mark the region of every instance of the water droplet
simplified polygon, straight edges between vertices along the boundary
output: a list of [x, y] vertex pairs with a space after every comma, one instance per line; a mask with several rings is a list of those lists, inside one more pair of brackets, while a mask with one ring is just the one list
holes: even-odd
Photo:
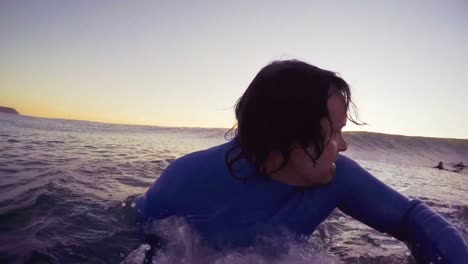
[[124, 258], [125, 254], [124, 256], [124, 253], [120, 253], [120, 257], [123, 258]]
[[138, 213], [142, 212], [140, 211], [142, 210], [138, 209]]
[[123, 202], [121, 205], [123, 206], [121, 207], [125, 207], [126, 205], [127, 204]]
[[437, 258], [439, 262], [442, 260], [442, 257], [440, 256]]
[[132, 202], [131, 205], [132, 208], [136, 206], [135, 202]]

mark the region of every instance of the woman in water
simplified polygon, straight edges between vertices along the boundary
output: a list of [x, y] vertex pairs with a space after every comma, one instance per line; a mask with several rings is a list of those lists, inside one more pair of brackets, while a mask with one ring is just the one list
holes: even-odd
[[146, 193], [137, 197], [135, 201], [140, 223], [146, 223], [174, 216], [185, 220], [199, 235], [202, 241], [216, 249], [249, 247], [260, 237], [280, 237], [285, 231], [300, 238], [307, 237], [337, 208], [354, 218], [377, 230], [388, 234], [406, 243], [417, 261], [423, 263], [468, 263], [468, 249], [459, 231], [446, 220], [421, 201], [405, 197], [373, 176], [352, 159], [340, 154], [348, 148], [341, 131], [348, 121], [357, 123], [348, 112], [352, 104], [350, 86], [335, 73], [295, 60], [274, 62], [261, 69], [237, 103], [235, 111], [237, 122], [233, 139], [219, 146], [189, 154], [174, 161], [156, 181]]

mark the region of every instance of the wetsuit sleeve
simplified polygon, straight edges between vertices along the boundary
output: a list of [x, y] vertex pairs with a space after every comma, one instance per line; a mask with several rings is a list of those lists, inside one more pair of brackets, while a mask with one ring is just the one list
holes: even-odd
[[344, 196], [338, 205], [340, 210], [358, 220], [375, 229], [389, 234], [406, 243], [417, 261], [423, 263], [468, 263], [468, 250], [467, 246], [458, 230], [441, 216], [432, 210], [419, 200], [411, 200], [384, 184], [349, 158], [341, 156], [337, 168], [337, 179], [343, 187]]
[[142, 224], [152, 219], [163, 219], [175, 214], [174, 209], [174, 202], [180, 197], [176, 192], [176, 185], [174, 180], [178, 178], [176, 167], [172, 163], [153, 184], [148, 190], [147, 192], [136, 197], [134, 201], [137, 212], [137, 219], [138, 223]]

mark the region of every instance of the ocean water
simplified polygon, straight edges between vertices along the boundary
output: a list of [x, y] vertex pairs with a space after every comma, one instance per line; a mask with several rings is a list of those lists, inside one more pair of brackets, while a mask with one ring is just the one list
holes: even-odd
[[[139, 239], [138, 232], [132, 222], [132, 204], [126, 201], [128, 197], [144, 192], [174, 159], [184, 154], [223, 143], [226, 129], [170, 128], [106, 124], [89, 122], [17, 116], [0, 113], [0, 263], [142, 263], [146, 247]], [[457, 173], [432, 169], [439, 161], [443, 161], [448, 168], [461, 161], [468, 165], [468, 140], [418, 138], [359, 132], [350, 132], [345, 135], [350, 147], [346, 154], [354, 159], [384, 182], [408, 196], [421, 199], [454, 224], [468, 242], [468, 170]], [[157, 263], [411, 263], [405, 244], [371, 229], [336, 210], [318, 229], [305, 244], [285, 243], [277, 245], [282, 253], [273, 260], [259, 253], [255, 245], [240, 252], [214, 252], [200, 246], [196, 235], [181, 221], [159, 225], [174, 243], [166, 252], [160, 252]], [[272, 244], [278, 243], [274, 241], [263, 241]]]

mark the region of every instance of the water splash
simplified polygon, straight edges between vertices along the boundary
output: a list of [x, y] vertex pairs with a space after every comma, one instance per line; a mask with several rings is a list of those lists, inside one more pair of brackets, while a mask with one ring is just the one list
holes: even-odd
[[[316, 250], [321, 247], [309, 241], [304, 241], [300, 243], [291, 236], [267, 237], [259, 239], [257, 243], [251, 246], [246, 248], [222, 250], [216, 250], [202, 242], [199, 236], [183, 220], [175, 218], [169, 218], [160, 221], [154, 222], [146, 228], [149, 232], [160, 237], [163, 245], [154, 252], [154, 257], [151, 259], [152, 263], [163, 264], [175, 263], [186, 264], [200, 264], [204, 263], [227, 264], [249, 264], [247, 263], [264, 264], [271, 263], [276, 264], [285, 263], [290, 264], [295, 263], [299, 264], [304, 263], [317, 263], [334, 264], [343, 263], [338, 257], [331, 255], [326, 251]], [[147, 244], [143, 244], [131, 252], [121, 263], [124, 264], [144, 264], [147, 255], [151, 247]]]

